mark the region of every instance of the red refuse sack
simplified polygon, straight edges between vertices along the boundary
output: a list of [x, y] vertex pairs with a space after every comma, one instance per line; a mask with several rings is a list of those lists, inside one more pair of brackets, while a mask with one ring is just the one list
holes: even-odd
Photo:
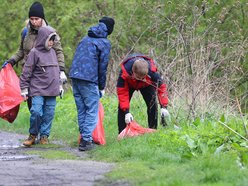
[[156, 131], [155, 129], [145, 128], [141, 126], [136, 122], [134, 120], [130, 122], [123, 131], [119, 134], [117, 139], [119, 140], [124, 138], [127, 137], [131, 137], [145, 134], [146, 133], [151, 133]]
[[19, 83], [19, 79], [11, 65], [12, 64], [8, 64], [3, 68], [1, 69], [0, 74], [0, 117], [5, 120], [6, 120], [11, 123], [15, 120], [19, 111], [19, 106], [22, 101], [24, 101], [23, 97], [21, 96], [21, 92]]
[[[94, 143], [95, 143], [99, 145], [105, 145], [106, 143], [104, 129], [103, 125], [104, 113], [104, 109], [102, 104], [99, 100], [99, 106], [98, 117], [98, 121], [97, 125], [92, 134], [92, 136]], [[80, 143], [81, 138], [81, 134], [80, 136], [79, 134], [78, 143]]]

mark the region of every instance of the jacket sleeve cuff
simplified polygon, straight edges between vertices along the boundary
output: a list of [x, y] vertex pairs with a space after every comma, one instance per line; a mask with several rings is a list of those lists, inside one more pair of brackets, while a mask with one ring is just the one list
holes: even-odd
[[8, 64], [9, 62], [13, 67], [16, 63], [16, 61], [12, 58], [8, 60]]
[[65, 67], [59, 66], [60, 71], [65, 71]]
[[129, 109], [127, 109], [123, 112], [125, 112], [125, 114], [129, 113]]

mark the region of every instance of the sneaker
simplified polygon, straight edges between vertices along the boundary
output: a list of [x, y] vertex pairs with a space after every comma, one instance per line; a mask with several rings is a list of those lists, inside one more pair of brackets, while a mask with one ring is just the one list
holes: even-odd
[[50, 143], [48, 141], [48, 137], [44, 135], [45, 136], [41, 136], [40, 141], [39, 143], [43, 145], [46, 144]]
[[36, 136], [31, 134], [30, 134], [28, 138], [29, 139], [26, 139], [23, 143], [23, 145], [29, 147], [35, 143]]
[[86, 141], [82, 139], [80, 141], [79, 147], [79, 151], [86, 151], [91, 150], [95, 148], [95, 145], [90, 141]]

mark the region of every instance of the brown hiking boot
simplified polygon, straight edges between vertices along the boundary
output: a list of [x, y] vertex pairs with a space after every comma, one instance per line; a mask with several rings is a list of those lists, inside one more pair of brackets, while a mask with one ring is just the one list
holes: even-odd
[[46, 136], [41, 136], [40, 140], [40, 144], [45, 145], [43, 144], [48, 144], [48, 137]]
[[29, 147], [35, 143], [35, 139], [36, 137], [37, 136], [33, 135], [30, 134], [28, 138], [29, 139], [26, 139], [23, 143], [23, 145]]

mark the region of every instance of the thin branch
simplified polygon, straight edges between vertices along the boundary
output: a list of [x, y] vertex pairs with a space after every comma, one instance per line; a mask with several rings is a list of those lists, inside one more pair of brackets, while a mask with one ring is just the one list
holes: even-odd
[[248, 139], [243, 136], [228, 126], [224, 123], [220, 121], [218, 121], [219, 123], [223, 125], [230, 130], [243, 139], [247, 141], [248, 141]]
[[242, 112], [240, 104], [238, 99], [236, 96], [236, 100], [237, 104], [240, 114], [243, 124], [244, 129], [246, 134], [246, 136], [248, 136], [248, 132], [245, 122]]

